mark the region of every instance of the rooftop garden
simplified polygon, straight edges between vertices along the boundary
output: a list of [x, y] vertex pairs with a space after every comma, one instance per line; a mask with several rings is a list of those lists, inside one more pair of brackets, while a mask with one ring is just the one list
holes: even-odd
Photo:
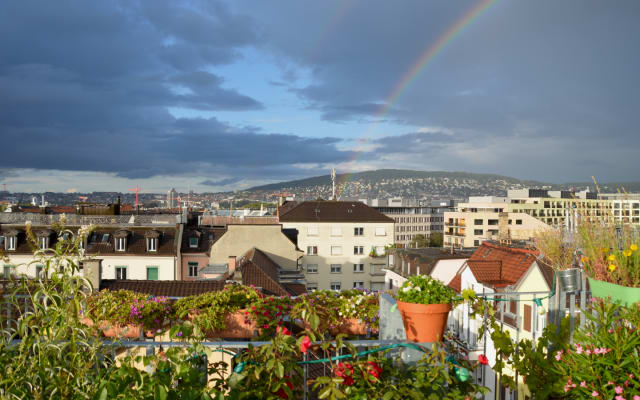
[[[0, 340], [0, 398], [183, 399], [296, 399], [316, 396], [322, 399], [473, 399], [489, 391], [475, 382], [472, 372], [490, 363], [507, 385], [517, 387], [508, 372], [517, 371], [536, 398], [640, 400], [640, 304], [617, 303], [595, 298], [585, 312], [588, 322], [572, 331], [566, 321], [559, 328], [549, 325], [538, 339], [517, 341], [495, 321], [495, 305], [466, 291], [461, 298], [436, 280], [418, 276], [407, 281], [396, 295], [409, 334], [408, 318], [417, 318], [415, 306], [433, 306], [446, 316], [450, 307], [464, 300], [470, 303], [477, 318], [485, 318], [497, 353], [494, 361], [482, 354], [472, 361], [437, 330], [430, 347], [406, 340], [383, 346], [354, 347], [347, 335], [375, 334], [379, 327], [378, 294], [361, 291], [331, 292], [320, 291], [296, 298], [266, 296], [254, 288], [231, 284], [221, 291], [171, 301], [125, 291], [92, 293], [89, 282], [75, 273], [80, 255], [71, 238], [60, 240], [56, 248], [36, 252], [37, 263], [43, 265], [47, 276], [36, 280], [17, 279], [2, 293], [5, 307], [12, 307], [14, 321], [8, 321], [4, 312]], [[178, 345], [156, 347], [152, 355], [126, 350], [124, 338], [140, 336], [163, 336]], [[205, 345], [209, 339], [249, 336], [252, 341], [244, 348]], [[423, 354], [418, 363], [405, 362], [397, 353], [406, 348]], [[633, 242], [625, 247], [610, 265], [620, 265], [634, 254]], [[633, 265], [628, 261], [629, 277], [634, 277]], [[415, 342], [422, 342], [419, 330]], [[228, 356], [220, 361], [219, 353]]]

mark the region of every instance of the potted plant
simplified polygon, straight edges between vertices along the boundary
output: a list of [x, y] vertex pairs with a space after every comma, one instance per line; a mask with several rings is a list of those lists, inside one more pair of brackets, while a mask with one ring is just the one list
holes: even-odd
[[331, 330], [333, 334], [342, 333], [352, 335], [366, 335], [368, 331], [375, 333], [378, 332], [379, 302], [377, 293], [357, 289], [353, 289], [340, 292], [337, 297], [337, 317], [340, 322], [335, 328]]
[[396, 295], [397, 301], [397, 307], [401, 314], [406, 334], [408, 340], [416, 342], [437, 342], [442, 340], [446, 325], [448, 314], [457, 296], [454, 290], [439, 281], [428, 276], [411, 276], [404, 283]]
[[253, 304], [259, 299], [260, 295], [255, 288], [241, 285], [232, 284], [225, 286], [222, 291], [209, 292], [202, 294], [183, 298], [177, 301], [173, 306], [175, 318], [186, 319], [190, 320], [205, 336], [213, 338], [252, 338], [257, 328], [256, 321], [251, 318], [249, 313]]
[[628, 224], [605, 224], [587, 221], [581, 224], [578, 228], [581, 249], [583, 254], [581, 261], [588, 276], [589, 284], [593, 297], [604, 298], [610, 297], [615, 301], [628, 305], [640, 301], [640, 238], [638, 232]]
[[553, 229], [549, 229], [537, 233], [535, 239], [536, 246], [555, 271], [558, 283], [561, 289], [565, 292], [572, 292], [580, 290], [582, 286], [582, 277], [580, 268], [576, 268], [576, 256], [578, 249], [578, 245], [576, 239], [563, 230]]
[[385, 256], [384, 252], [383, 254], [378, 254], [375, 247], [373, 245], [369, 253], [369, 257], [374, 258], [383, 257]]
[[141, 328], [138, 316], [131, 313], [131, 307], [138, 302], [144, 301], [145, 295], [126, 290], [111, 291], [107, 290], [103, 290], [94, 295], [90, 296], [87, 300], [87, 307], [85, 315], [82, 322], [90, 326], [97, 326], [106, 337], [115, 337], [136, 338], [140, 336]]
[[277, 329], [285, 324], [285, 320], [293, 306], [293, 298], [286, 296], [277, 297], [273, 296], [262, 296], [245, 312], [245, 316], [255, 321], [260, 333], [257, 340], [265, 340], [271, 338], [275, 335]]
[[168, 298], [163, 296], [157, 297], [149, 296], [142, 300], [135, 298], [130, 306], [130, 311], [131, 319], [141, 325], [146, 337], [152, 337], [161, 334], [164, 330], [171, 315], [172, 309]]
[[317, 290], [310, 293], [304, 294], [295, 298], [293, 305], [290, 311], [290, 318], [295, 321], [304, 329], [310, 329], [317, 332], [326, 332], [336, 327], [340, 322], [337, 312], [340, 294], [338, 292], [326, 290]]

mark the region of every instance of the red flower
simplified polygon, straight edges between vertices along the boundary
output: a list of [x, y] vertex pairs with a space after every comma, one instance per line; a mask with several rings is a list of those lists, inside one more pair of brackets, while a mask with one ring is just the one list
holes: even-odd
[[290, 335], [291, 333], [287, 328], [282, 326], [278, 326], [276, 329], [276, 333], [280, 333], [284, 335]]
[[251, 307], [254, 312], [256, 310], [256, 306], [253, 306]]
[[487, 365], [489, 364], [489, 360], [488, 359], [484, 354], [480, 354], [478, 357], [478, 362], [483, 365]]
[[270, 314], [270, 312], [268, 311], [266, 311], [262, 314], [265, 316], [269, 316]]
[[[288, 396], [283, 388], [282, 387], [277, 391], [275, 392], [275, 396], [276, 395], [283, 399], [288, 399]], [[292, 384], [290, 381], [287, 380], [283, 382], [292, 390], [293, 389], [293, 385]]]
[[[380, 375], [382, 372], [382, 367], [375, 362], [373, 361], [368, 361], [367, 364], [367, 373], [373, 377], [379, 379]], [[374, 379], [370, 379], [371, 382]]]
[[343, 383], [347, 386], [351, 386], [354, 384], [353, 375], [353, 368], [352, 364], [339, 362], [333, 372], [336, 377], [343, 378]]
[[263, 327], [264, 329], [268, 329], [269, 328], [269, 324], [264, 324]]
[[301, 352], [306, 354], [308, 350], [311, 345], [311, 341], [309, 337], [307, 336], [305, 336], [300, 343], [300, 350]]

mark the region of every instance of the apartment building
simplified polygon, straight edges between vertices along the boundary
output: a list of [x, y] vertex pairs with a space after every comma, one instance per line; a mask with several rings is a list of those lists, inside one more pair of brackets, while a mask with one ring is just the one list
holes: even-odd
[[279, 219], [284, 229], [297, 229], [297, 245], [305, 253], [300, 260], [309, 290], [318, 289], [341, 290], [355, 288], [364, 288], [374, 290], [384, 290], [384, 278], [387, 261], [385, 254], [386, 247], [393, 244], [394, 220], [384, 215], [361, 202], [355, 201], [308, 201], [299, 203], [284, 203], [278, 211]]
[[574, 230], [580, 221], [591, 220], [622, 223], [640, 224], [640, 198], [636, 195], [597, 195], [597, 193], [585, 191], [577, 192], [534, 189], [521, 189], [517, 190], [509, 190], [507, 197], [484, 196], [480, 197], [470, 197], [468, 202], [458, 204], [456, 212], [445, 212], [444, 246], [471, 247], [480, 245], [484, 240], [528, 240], [538, 231], [552, 227]]
[[360, 201], [366, 204], [394, 220], [395, 224], [394, 243], [409, 248], [416, 235], [421, 234], [428, 238], [433, 232], [444, 233], [444, 215], [445, 211], [455, 211], [456, 200], [426, 200], [399, 198], [391, 198], [389, 199], [361, 199]]
[[[85, 258], [100, 260], [100, 279], [170, 280], [176, 280], [180, 266], [180, 246], [182, 239], [183, 227], [181, 215], [101, 215], [78, 215], [15, 213], [2, 213], [0, 217], [0, 245], [4, 256], [0, 261], [0, 266], [4, 275], [24, 275], [28, 277], [41, 276], [45, 267], [34, 255], [34, 250], [43, 250], [45, 254], [55, 248], [58, 241], [70, 236], [74, 237], [92, 226], [91, 233], [82, 237], [82, 247]], [[64, 223], [65, 231], [61, 233], [55, 227]], [[31, 241], [29, 238], [27, 225], [34, 236]]]

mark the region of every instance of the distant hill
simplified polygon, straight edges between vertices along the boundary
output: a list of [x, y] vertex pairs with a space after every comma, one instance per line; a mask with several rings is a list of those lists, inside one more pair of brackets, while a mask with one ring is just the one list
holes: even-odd
[[[529, 188], [539, 188], [559, 190], [573, 187], [576, 191], [588, 188], [595, 190], [593, 182], [578, 182], [562, 184], [553, 184], [492, 174], [480, 174], [464, 172], [426, 171], [384, 169], [347, 174], [337, 174], [337, 191], [340, 197], [380, 198], [397, 197], [449, 197], [464, 198], [470, 196], [486, 195], [505, 196], [508, 189]], [[315, 177], [252, 187], [244, 192], [291, 192], [302, 198], [330, 198], [332, 189], [330, 174]], [[629, 192], [640, 192], [640, 182], [630, 182], [628, 183], [604, 183], [599, 185], [602, 192], [614, 192], [623, 187]]]

